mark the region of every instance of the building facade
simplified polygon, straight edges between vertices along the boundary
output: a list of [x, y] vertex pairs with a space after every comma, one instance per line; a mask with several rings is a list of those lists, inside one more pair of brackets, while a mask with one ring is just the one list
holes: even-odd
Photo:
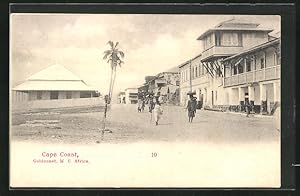
[[249, 101], [252, 107], [254, 112], [259, 113], [259, 112], [263, 113], [272, 114], [275, 108], [280, 102], [280, 75], [281, 71], [280, 38], [277, 38], [232, 56], [224, 59], [223, 63], [225, 68], [224, 85], [226, 105], [231, 106], [229, 110], [243, 110], [246, 101]]
[[126, 101], [125, 92], [119, 92], [118, 97], [117, 103], [122, 104], [126, 104]]
[[203, 49], [202, 53], [192, 59], [187, 61], [179, 66], [180, 70], [180, 102], [183, 106], [186, 102], [188, 92], [195, 92], [198, 100], [204, 108], [209, 109], [239, 111], [243, 111], [245, 103], [248, 100], [252, 106], [254, 112], [271, 114], [277, 103], [280, 103], [280, 38], [276, 38], [269, 35], [272, 30], [268, 29], [260, 28], [258, 24], [234, 19], [223, 22], [199, 36], [198, 40], [202, 41]]
[[209, 81], [207, 70], [206, 70], [201, 62], [201, 59], [202, 55], [200, 54], [198, 55], [192, 59], [187, 61], [179, 66], [180, 72], [180, 77], [181, 81], [180, 86], [180, 101], [181, 105], [186, 105], [187, 101], [189, 98], [187, 94], [187, 93], [192, 92], [194, 92], [198, 102], [199, 102], [201, 108], [209, 104], [209, 100], [208, 99], [210, 86]]
[[178, 104], [179, 104], [179, 93], [180, 79], [180, 75], [178, 66], [176, 66], [164, 72], [160, 72], [155, 76], [148, 76], [148, 80], [146, 80], [145, 84], [144, 84], [138, 88], [140, 93], [144, 92], [146, 94], [152, 93], [155, 95], [160, 95], [165, 103]]
[[132, 87], [134, 88], [129, 88], [125, 89], [125, 103], [128, 104], [136, 104], [138, 101], [138, 88]]

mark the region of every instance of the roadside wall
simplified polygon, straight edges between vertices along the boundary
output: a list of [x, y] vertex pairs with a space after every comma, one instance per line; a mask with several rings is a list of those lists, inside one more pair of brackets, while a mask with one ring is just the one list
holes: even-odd
[[104, 102], [103, 98], [99, 97], [95, 97], [93, 98], [88, 98], [68, 99], [64, 99], [48, 100], [44, 100], [24, 101], [12, 103], [11, 104], [11, 108], [13, 111], [18, 110], [22, 110], [41, 109], [60, 108], [69, 107], [75, 107], [94, 106], [104, 106]]

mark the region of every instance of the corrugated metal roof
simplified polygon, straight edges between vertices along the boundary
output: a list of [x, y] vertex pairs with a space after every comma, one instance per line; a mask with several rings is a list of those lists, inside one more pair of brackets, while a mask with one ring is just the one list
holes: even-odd
[[41, 71], [36, 73], [28, 78], [26, 79], [29, 80], [81, 80], [80, 78], [70, 71], [63, 66], [61, 65], [56, 64], [51, 66], [50, 66], [45, 69], [41, 70]]
[[93, 87], [88, 86], [82, 81], [52, 81], [32, 80], [28, 80], [12, 89], [16, 91], [94, 91], [95, 89], [91, 88]]

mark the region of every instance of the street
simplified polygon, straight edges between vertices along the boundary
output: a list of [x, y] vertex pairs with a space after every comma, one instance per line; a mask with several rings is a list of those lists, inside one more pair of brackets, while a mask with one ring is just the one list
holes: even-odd
[[[33, 115], [17, 114], [13, 117], [12, 138], [18, 140], [31, 140], [42, 141], [50, 143], [63, 143], [88, 144], [97, 142], [108, 143], [130, 142], [153, 141], [160, 141], [171, 142], [176, 141], [199, 142], [228, 143], [232, 144], [237, 143], [241, 143], [278, 142], [280, 134], [276, 129], [272, 118], [261, 117], [245, 117], [245, 115], [198, 110], [193, 123], [188, 123], [187, 112], [183, 107], [175, 106], [163, 106], [164, 112], [158, 126], [155, 126], [154, 120], [151, 121], [151, 115], [146, 107], [144, 112], [138, 114], [136, 105], [118, 105], [113, 105], [107, 114], [107, 126], [113, 133], [105, 132], [104, 138], [101, 137], [100, 131], [102, 127], [102, 120], [103, 116], [102, 112], [94, 111], [81, 113], [77, 111], [75, 112], [66, 112], [62, 111], [50, 113]], [[25, 122], [35, 120], [50, 120], [58, 122], [56, 127], [38, 126], [34, 126]]]
[[[174, 106], [163, 106], [164, 112], [160, 124], [155, 126], [154, 121], [150, 122], [150, 114], [146, 110], [142, 113], [138, 113], [135, 105], [113, 105], [108, 113], [107, 126], [113, 133], [105, 132], [103, 139], [99, 130], [103, 113], [99, 112], [63, 112], [63, 111], [44, 113], [38, 115], [20, 114], [13, 116], [13, 125], [11, 129], [11, 182], [13, 186], [66, 187], [280, 187], [280, 134], [274, 127], [272, 118], [260, 117], [253, 117], [247, 118], [243, 115], [199, 110], [193, 123], [188, 123], [186, 111], [182, 107]], [[70, 152], [78, 154], [80, 159], [73, 163], [59, 163], [60, 159], [68, 160], [68, 158], [60, 157], [61, 152]], [[58, 156], [56, 164], [47, 163], [33, 163], [33, 159], [49, 159], [49, 157], [43, 157], [42, 153], [52, 153]], [[47, 126], [42, 126], [43, 120], [49, 120]], [[40, 123], [27, 124], [33, 120]], [[87, 163], [77, 163], [80, 161]]]

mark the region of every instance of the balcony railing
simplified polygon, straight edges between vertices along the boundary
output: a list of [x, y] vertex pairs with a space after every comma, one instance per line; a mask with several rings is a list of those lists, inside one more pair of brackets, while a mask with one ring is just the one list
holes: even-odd
[[241, 46], [211, 46], [213, 47], [209, 48], [202, 52], [202, 59], [204, 60], [213, 56], [221, 56], [226, 55], [224, 56], [231, 55], [241, 52], [243, 49], [243, 47]]
[[279, 79], [280, 77], [280, 66], [278, 65], [279, 66], [266, 67], [268, 68], [242, 73], [243, 74], [234, 75], [229, 77], [225, 77], [224, 82], [224, 86], [226, 87], [244, 84], [250, 83], [257, 82], [274, 79]]

